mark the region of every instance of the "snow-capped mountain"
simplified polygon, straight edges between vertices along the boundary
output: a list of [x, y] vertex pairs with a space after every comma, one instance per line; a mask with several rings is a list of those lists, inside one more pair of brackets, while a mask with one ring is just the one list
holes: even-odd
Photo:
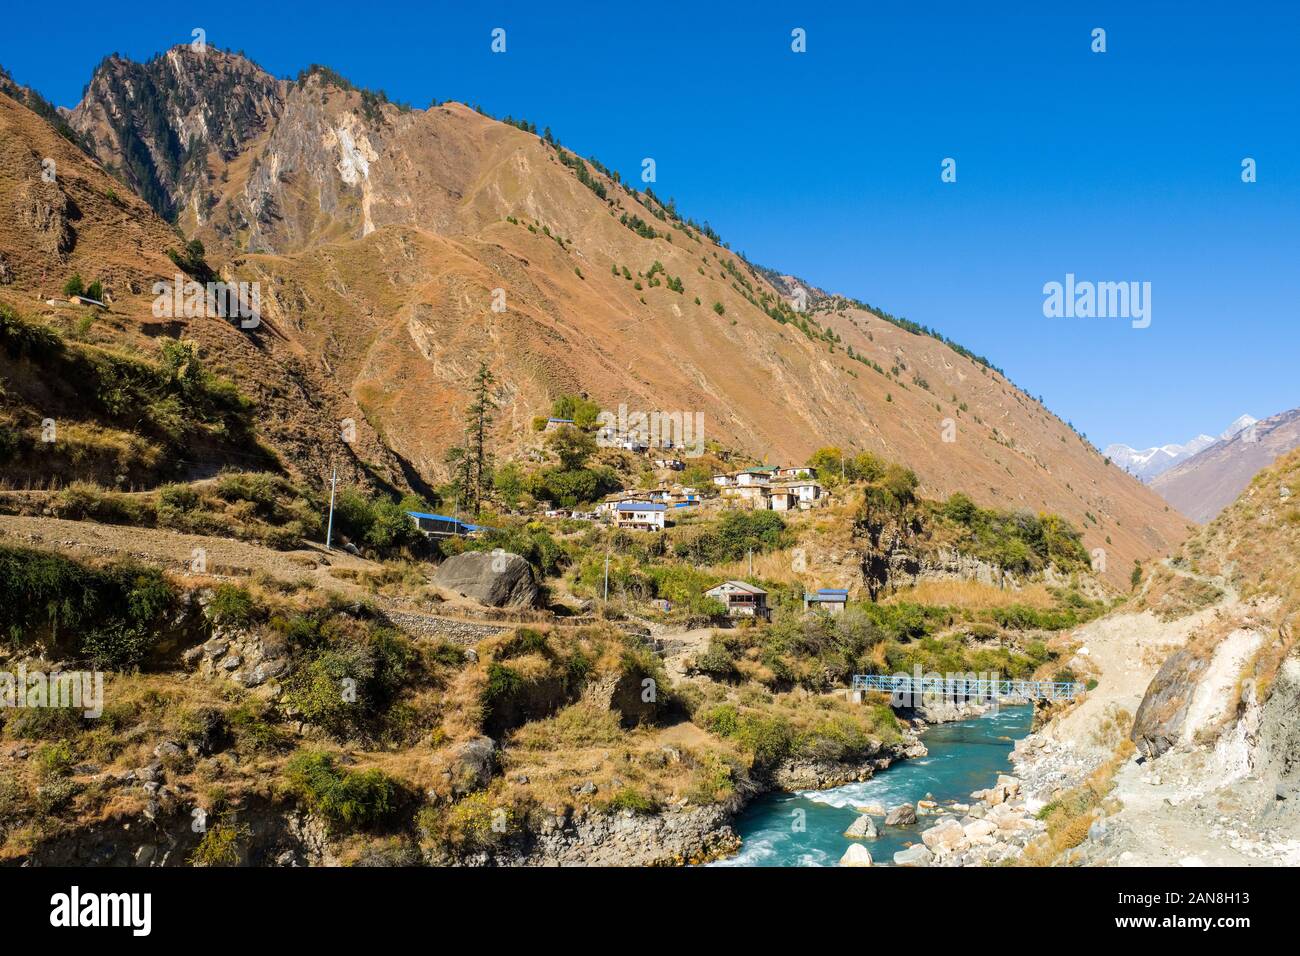
[[1251, 426], [1257, 424], [1258, 420], [1247, 414], [1243, 414], [1233, 421], [1224, 432], [1219, 435], [1220, 440], [1227, 441], [1242, 431]]
[[1170, 444], [1139, 450], [1124, 444], [1110, 444], [1103, 453], [1117, 465], [1144, 482], [1149, 482], [1158, 475], [1220, 441], [1226, 441], [1257, 422], [1256, 418], [1244, 413], [1236, 419], [1217, 437], [1202, 433], [1183, 444]]

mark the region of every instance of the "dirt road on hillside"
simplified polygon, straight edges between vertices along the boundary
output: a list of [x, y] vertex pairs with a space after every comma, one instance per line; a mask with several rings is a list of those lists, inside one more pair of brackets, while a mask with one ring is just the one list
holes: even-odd
[[[1229, 613], [1239, 605], [1238, 595], [1226, 582], [1216, 579], [1212, 582], [1223, 590], [1224, 596], [1219, 603], [1182, 619], [1162, 623], [1152, 612], [1111, 614], [1078, 628], [1074, 636], [1081, 644], [1080, 655], [1099, 671], [1098, 684], [1079, 705], [1044, 727], [1041, 733], [1046, 738], [1082, 749], [1112, 749], [1094, 739], [1109, 713], [1118, 708], [1135, 715], [1148, 686], [1163, 662], [1171, 653], [1183, 646], [1196, 631], [1222, 613]], [[1175, 568], [1166, 562], [1165, 567], [1179, 575], [1203, 580], [1200, 576]]]

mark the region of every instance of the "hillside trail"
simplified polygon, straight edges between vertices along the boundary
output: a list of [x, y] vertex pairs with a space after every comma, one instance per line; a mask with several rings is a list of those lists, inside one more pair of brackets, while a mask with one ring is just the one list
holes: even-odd
[[[1083, 844], [1083, 862], [1093, 865], [1144, 866], [1237, 866], [1300, 865], [1300, 843], [1283, 828], [1264, 833], [1255, 821], [1271, 796], [1252, 785], [1239, 785], [1248, 772], [1243, 742], [1231, 741], [1212, 749], [1171, 750], [1155, 761], [1130, 759], [1117, 770], [1110, 797], [1118, 801], [1121, 809], [1105, 819], [1106, 837]], [[1111, 728], [1116, 708], [1134, 715], [1161, 664], [1206, 624], [1244, 610], [1238, 591], [1225, 578], [1195, 573], [1166, 559], [1162, 565], [1174, 574], [1222, 589], [1222, 597], [1213, 605], [1175, 621], [1162, 622], [1150, 611], [1109, 615], [1082, 627], [1074, 634], [1099, 672], [1099, 683], [1078, 706], [1047, 724], [1038, 734], [1083, 758], [1084, 767], [1095, 767], [1112, 754], [1117, 741]], [[1032, 758], [1027, 773], [1033, 775]]]
[[666, 673], [673, 683], [691, 680], [687, 673], [687, 665], [690, 660], [705, 652], [715, 629], [710, 627], [687, 629], [659, 626], [651, 627], [652, 637], [656, 639], [662, 649], [662, 657]]
[[159, 529], [43, 517], [0, 515], [0, 544], [55, 550], [77, 559], [129, 559], [180, 574], [193, 573], [193, 561], [201, 553], [209, 577], [239, 581], [261, 572], [279, 581], [302, 582], [311, 588], [357, 602], [368, 602], [385, 610], [398, 612], [404, 620], [395, 623], [418, 636], [422, 621], [434, 626], [447, 619], [477, 623], [472, 608], [448, 600], [436, 616], [410, 602], [381, 595], [350, 578], [366, 573], [382, 573], [384, 565], [340, 550], [326, 550], [322, 543], [306, 542], [293, 551], [282, 551], [252, 542]]
[[1239, 594], [1226, 580], [1199, 574], [1177, 566], [1167, 559], [1161, 564], [1173, 574], [1216, 586], [1224, 593], [1217, 603], [1183, 618], [1167, 622], [1159, 620], [1151, 610], [1110, 614], [1082, 626], [1073, 635], [1080, 645], [1078, 655], [1089, 661], [1098, 672], [1098, 684], [1080, 704], [1047, 724], [1039, 733], [1047, 739], [1083, 750], [1108, 750], [1114, 745], [1097, 738], [1108, 719], [1120, 709], [1134, 716], [1152, 679], [1168, 656], [1186, 644], [1194, 633], [1221, 614], [1233, 612], [1240, 604]]

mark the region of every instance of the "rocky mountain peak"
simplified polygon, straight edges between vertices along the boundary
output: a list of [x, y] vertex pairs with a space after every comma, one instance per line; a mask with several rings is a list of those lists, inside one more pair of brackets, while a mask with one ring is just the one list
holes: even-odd
[[201, 223], [219, 191], [225, 165], [241, 153], [247, 144], [273, 126], [283, 107], [286, 85], [241, 55], [207, 47], [200, 51], [182, 44], [142, 64], [112, 54], [100, 63], [68, 122], [82, 136], [93, 155], [135, 189], [162, 217], [175, 221], [187, 210], [190, 218]]

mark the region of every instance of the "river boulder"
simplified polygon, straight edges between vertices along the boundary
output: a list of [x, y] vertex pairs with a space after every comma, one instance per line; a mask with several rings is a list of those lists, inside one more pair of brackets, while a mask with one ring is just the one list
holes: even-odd
[[855, 843], [850, 845], [839, 861], [839, 866], [852, 867], [869, 867], [873, 865], [872, 857], [866, 847], [859, 843]]
[[910, 867], [928, 867], [934, 858], [933, 854], [924, 844], [915, 844], [904, 850], [895, 853], [893, 858], [895, 866]]
[[943, 850], [952, 850], [962, 843], [965, 837], [964, 829], [956, 820], [950, 818], [922, 832], [922, 840], [925, 846], [937, 853]]
[[888, 826], [907, 826], [916, 823], [917, 816], [915, 808], [912, 804], [901, 804], [892, 808], [885, 817], [884, 823]]
[[864, 839], [873, 840], [878, 837], [878, 831], [869, 814], [863, 813], [849, 827], [844, 833], [845, 837], [856, 840]]

